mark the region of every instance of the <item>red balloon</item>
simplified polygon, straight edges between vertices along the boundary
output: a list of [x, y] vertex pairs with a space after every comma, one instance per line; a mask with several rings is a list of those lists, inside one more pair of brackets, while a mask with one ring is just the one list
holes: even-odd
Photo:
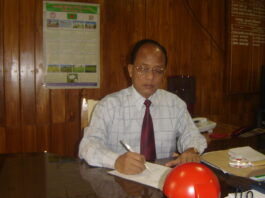
[[193, 162], [189, 162], [191, 163], [186, 163], [178, 166], [173, 169], [167, 176], [163, 187], [163, 191], [165, 195], [169, 198], [220, 198], [221, 195], [220, 190], [220, 185], [217, 177], [209, 168], [202, 164]]

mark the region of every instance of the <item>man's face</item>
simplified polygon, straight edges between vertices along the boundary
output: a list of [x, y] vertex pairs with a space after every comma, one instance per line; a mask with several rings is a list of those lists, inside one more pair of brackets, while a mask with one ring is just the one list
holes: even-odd
[[151, 44], [144, 44], [139, 50], [136, 56], [135, 62], [134, 65], [129, 64], [128, 67], [129, 74], [132, 79], [132, 82], [135, 88], [143, 97], [148, 98], [158, 89], [163, 79], [165, 70], [165, 59], [164, 55], [160, 49], [156, 46]]

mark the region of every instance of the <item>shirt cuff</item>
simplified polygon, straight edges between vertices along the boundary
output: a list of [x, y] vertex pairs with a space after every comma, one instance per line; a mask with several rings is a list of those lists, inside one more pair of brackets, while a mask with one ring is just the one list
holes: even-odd
[[105, 153], [105, 155], [103, 157], [102, 162], [102, 166], [107, 168], [114, 169], [114, 166], [116, 161], [119, 156], [119, 154], [112, 152], [107, 152], [109, 153]]

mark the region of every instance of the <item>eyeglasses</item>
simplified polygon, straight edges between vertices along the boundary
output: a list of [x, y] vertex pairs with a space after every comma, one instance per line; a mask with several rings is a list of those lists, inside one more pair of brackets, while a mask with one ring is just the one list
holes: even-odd
[[139, 73], [137, 74], [143, 75], [147, 75], [150, 71], [152, 72], [154, 76], [162, 76], [165, 72], [165, 67], [161, 66], [159, 66], [151, 68], [144, 65], [138, 65], [140, 66], [135, 66], [136, 70]]

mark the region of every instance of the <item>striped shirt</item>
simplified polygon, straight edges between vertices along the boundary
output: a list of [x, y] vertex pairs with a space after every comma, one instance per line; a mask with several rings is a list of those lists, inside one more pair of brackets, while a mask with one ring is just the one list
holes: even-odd
[[[126, 142], [132, 147], [135, 152], [140, 152], [140, 143], [142, 124], [145, 111], [144, 98], [132, 86], [117, 92], [113, 93], [103, 98], [96, 106], [89, 126], [85, 128], [83, 137], [79, 146], [79, 157], [85, 160], [88, 164], [101, 167], [114, 168], [114, 164], [119, 155], [127, 152], [120, 143], [120, 139]], [[154, 130], [156, 149], [157, 159], [166, 158], [170, 157], [176, 150], [182, 152], [191, 147], [196, 148], [201, 154], [207, 146], [205, 138], [199, 132], [197, 128], [194, 124], [187, 110], [186, 104], [176, 95], [162, 89], [158, 89], [149, 99], [151, 101], [150, 112], [152, 117]]]

